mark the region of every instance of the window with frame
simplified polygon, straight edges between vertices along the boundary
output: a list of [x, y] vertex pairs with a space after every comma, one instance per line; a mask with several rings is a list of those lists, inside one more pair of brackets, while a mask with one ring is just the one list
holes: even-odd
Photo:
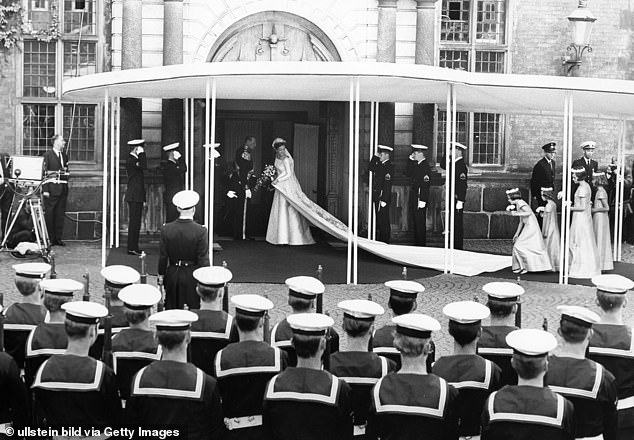
[[[506, 26], [507, 0], [442, 0], [441, 33], [439, 55], [439, 66], [452, 69], [486, 73], [504, 73], [508, 48], [506, 40]], [[501, 165], [503, 161], [504, 136], [503, 138], [504, 120], [503, 115], [482, 113], [458, 113], [458, 126], [462, 125], [457, 134], [457, 140], [469, 147], [469, 162], [474, 165]], [[446, 112], [438, 110], [436, 119], [437, 129], [436, 146], [437, 161], [444, 155], [444, 148]]]

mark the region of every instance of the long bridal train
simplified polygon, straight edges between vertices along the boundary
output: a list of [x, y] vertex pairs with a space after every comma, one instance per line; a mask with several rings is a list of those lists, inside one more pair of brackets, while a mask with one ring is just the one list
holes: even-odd
[[[358, 246], [363, 249], [378, 256], [397, 263], [443, 271], [445, 266], [445, 250], [441, 248], [422, 247], [387, 244], [364, 238], [358, 237]], [[342, 241], [348, 241], [348, 227], [342, 222], [313, 202], [300, 190], [299, 186], [276, 184], [274, 188], [298, 211], [312, 224]], [[511, 266], [511, 257], [472, 252], [459, 250], [454, 250], [454, 273], [466, 276], [474, 276], [486, 272], [494, 272]]]

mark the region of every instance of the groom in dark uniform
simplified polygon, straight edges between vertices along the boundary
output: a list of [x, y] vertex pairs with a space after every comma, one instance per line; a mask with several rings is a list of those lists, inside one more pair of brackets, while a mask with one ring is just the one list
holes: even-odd
[[145, 141], [141, 138], [127, 142], [131, 149], [126, 162], [126, 168], [128, 180], [125, 198], [129, 208], [129, 222], [127, 246], [127, 253], [133, 255], [141, 255], [141, 251], [139, 248], [139, 237], [141, 225], [143, 208], [145, 201], [144, 171], [147, 167], [146, 155], [144, 151], [144, 145]]
[[[556, 142], [550, 142], [542, 146], [544, 153], [544, 157], [537, 162], [533, 169], [530, 182], [531, 192], [531, 206], [535, 214], [538, 207], [542, 207], [546, 205], [546, 201], [541, 197], [541, 188], [555, 188], [555, 169], [556, 167], [554, 158], [556, 153]], [[542, 216], [536, 215], [541, 227], [542, 220]]]
[[412, 152], [409, 157], [405, 175], [412, 178], [410, 196], [410, 211], [414, 220], [415, 242], [417, 246], [426, 246], [426, 206], [429, 199], [431, 173], [431, 169], [425, 157], [424, 152], [429, 148], [423, 145], [412, 144]]
[[[254, 149], [258, 146], [254, 136], [247, 136], [244, 141], [243, 145], [237, 149], [235, 157], [235, 171], [237, 175], [233, 177], [232, 185], [238, 185], [240, 188], [232, 188], [228, 190], [227, 196], [230, 200], [233, 235], [235, 239], [252, 239], [247, 232], [247, 215], [252, 195], [251, 189], [253, 185], [253, 178], [254, 166], [253, 159]], [[233, 194], [229, 195], [229, 191], [233, 191]]]
[[[65, 181], [65, 183], [48, 183], [44, 185], [43, 189], [45, 220], [51, 244], [63, 246], [65, 245], [62, 240], [66, 203], [68, 195], [67, 173], [68, 169], [68, 157], [64, 150], [66, 143], [61, 135], [55, 135], [52, 139], [53, 144], [52, 149], [48, 150], [44, 153], [44, 164], [45, 172], [47, 177], [56, 177], [61, 181]], [[56, 173], [60, 173], [58, 177]]]
[[[589, 185], [592, 191], [592, 200], [594, 200], [594, 196], [596, 189], [593, 185], [593, 173], [598, 171], [598, 162], [592, 159], [596, 147], [596, 143], [592, 141], [586, 141], [581, 144], [580, 147], [583, 151], [583, 156], [572, 163], [572, 168], [584, 168], [586, 172], [586, 176], [585, 180]], [[573, 182], [571, 188], [571, 195], [574, 199], [574, 194], [579, 185]]]
[[390, 217], [389, 213], [390, 209], [392, 185], [392, 181], [394, 174], [394, 166], [390, 160], [390, 154], [394, 148], [383, 145], [378, 145], [377, 152], [370, 162], [368, 170], [374, 174], [372, 193], [376, 211], [377, 241], [389, 243], [391, 234], [390, 227]]

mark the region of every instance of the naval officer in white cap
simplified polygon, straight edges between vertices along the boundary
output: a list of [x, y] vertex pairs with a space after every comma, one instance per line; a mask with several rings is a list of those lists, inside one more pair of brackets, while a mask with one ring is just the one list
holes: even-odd
[[[449, 173], [449, 180], [453, 180], [455, 187], [455, 216], [454, 220], [448, 219], [445, 220], [449, 226], [448, 230], [453, 241], [454, 249], [463, 250], [463, 218], [464, 206], [466, 199], [468, 180], [468, 169], [463, 157], [468, 147], [458, 142], [454, 142], [450, 154], [449, 170], [445, 170]], [[446, 159], [444, 156], [439, 163], [442, 169], [446, 169]], [[451, 176], [452, 165], [451, 161], [455, 162], [455, 176]]]
[[199, 318], [191, 311], [174, 309], [162, 311], [150, 316], [150, 322], [155, 325], [157, 338], [162, 350], [161, 360], [156, 361], [141, 369], [133, 378], [131, 396], [126, 405], [126, 422], [139, 427], [156, 429], [158, 425], [170, 429], [185, 426], [188, 440], [197, 440], [222, 439], [226, 435], [220, 396], [216, 380], [192, 364], [187, 362], [187, 347], [191, 338], [190, 330], [191, 324]]
[[560, 345], [557, 351], [549, 357], [548, 370], [545, 380], [546, 385], [572, 402], [575, 412], [575, 438], [602, 438], [606, 440], [617, 440], [617, 387], [615, 377], [600, 364], [586, 358], [586, 352], [592, 333], [592, 327], [600, 321], [599, 315], [586, 308], [572, 305], [564, 305], [556, 307], [561, 313], [559, 329]]
[[514, 351], [512, 362], [518, 376], [518, 385], [509, 385], [491, 394], [485, 406], [482, 416], [482, 440], [497, 440], [534, 439], [547, 440], [570, 440], [574, 438], [574, 409], [572, 403], [563, 396], [544, 386], [544, 377], [548, 369], [548, 354], [558, 346], [554, 336], [544, 330], [530, 329], [520, 329], [509, 333], [506, 338], [508, 344]]
[[634, 281], [617, 274], [606, 274], [593, 277], [592, 281], [596, 288], [596, 302], [600, 309], [601, 322], [592, 326], [593, 334], [589, 344], [588, 353], [588, 358], [600, 363], [616, 377], [618, 392], [618, 439], [629, 439], [634, 438], [634, 358], [632, 354], [632, 327], [624, 322], [623, 312], [628, 302], [628, 292], [634, 288]]
[[178, 150], [181, 143], [178, 142], [163, 146], [163, 151], [167, 153], [168, 157], [163, 166], [163, 175], [164, 191], [163, 200], [166, 211], [166, 218], [165, 223], [170, 223], [178, 218], [178, 211], [171, 201], [175, 194], [185, 189], [185, 175], [187, 171], [187, 166]]
[[144, 178], [144, 170], [147, 169], [147, 161], [144, 149], [145, 139], [136, 139], [128, 141], [130, 152], [126, 160], [127, 182], [127, 188], [125, 197], [129, 210], [129, 222], [127, 248], [128, 254], [135, 255], [141, 255], [141, 250], [139, 247], [139, 237], [143, 210], [143, 206], [146, 200]]
[[427, 205], [429, 198], [431, 183], [431, 169], [429, 163], [425, 158], [425, 154], [428, 149], [426, 145], [412, 144], [412, 152], [409, 157], [406, 168], [405, 175], [411, 178], [410, 195], [410, 215], [413, 219], [415, 242], [416, 246], [426, 246], [426, 219]]
[[165, 304], [165, 309], [182, 309], [185, 304], [191, 309], [196, 309], [200, 307], [200, 301], [196, 292], [196, 282], [193, 276], [193, 271], [200, 267], [209, 266], [209, 246], [207, 229], [194, 221], [194, 217], [200, 198], [196, 191], [187, 190], [178, 192], [171, 200], [179, 212], [179, 218], [175, 221], [162, 226], [160, 238], [160, 254], [158, 262], [158, 275], [164, 278], [164, 284], [166, 293]]
[[369, 163], [369, 171], [374, 175], [373, 179], [372, 198], [375, 206], [376, 214], [376, 221], [377, 233], [376, 240], [389, 243], [391, 237], [389, 211], [390, 213], [391, 195], [394, 175], [394, 166], [390, 159], [390, 154], [395, 148], [384, 145], [378, 145], [376, 154]]
[[48, 426], [80, 427], [85, 428], [112, 426], [122, 422], [122, 410], [114, 372], [104, 363], [89, 356], [90, 345], [94, 343], [97, 337], [97, 327], [100, 319], [107, 315], [108, 311], [104, 306], [97, 303], [84, 301], [63, 303], [62, 308], [66, 311], [64, 324], [69, 343], [64, 354], [54, 354], [42, 364], [37, 373], [32, 387], [35, 394], [35, 398]]

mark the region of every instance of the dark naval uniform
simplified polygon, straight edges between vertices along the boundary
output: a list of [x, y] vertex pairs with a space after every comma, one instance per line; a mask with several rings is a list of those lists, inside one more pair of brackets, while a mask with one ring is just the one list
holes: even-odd
[[353, 434], [356, 439], [370, 439], [366, 434], [366, 426], [371, 403], [371, 392], [373, 387], [379, 379], [396, 370], [396, 364], [392, 361], [370, 352], [339, 352], [331, 355], [329, 371], [347, 383], [351, 388], [351, 405], [354, 430]]
[[88, 356], [80, 356], [67, 354], [53, 356], [44, 362], [38, 371], [33, 386], [36, 399], [48, 425], [66, 426], [97, 427], [111, 426], [121, 422], [121, 402], [117, 392], [116, 379], [113, 371], [103, 363]]
[[[396, 330], [396, 325], [387, 325], [375, 331], [372, 340], [372, 351], [377, 354], [395, 362], [397, 371], [399, 368], [400, 370], [401, 362], [400, 352], [393, 346], [394, 333]], [[435, 358], [435, 344], [431, 339], [429, 342], [430, 350], [426, 362], [427, 371], [431, 371]]]
[[267, 440], [351, 439], [353, 430], [352, 425], [350, 395], [350, 387], [342, 380], [325, 371], [302, 368], [290, 367], [283, 372], [273, 377], [269, 382], [266, 389], [264, 400], [264, 427]]
[[232, 316], [223, 311], [203, 310], [190, 310], [198, 315], [199, 319], [191, 324], [191, 337], [190, 348], [191, 358], [189, 361], [209, 375], [213, 375], [213, 364], [217, 353], [229, 344], [233, 342], [238, 342], [239, 338]]
[[[369, 167], [369, 171], [374, 173], [372, 193], [373, 200], [375, 204], [377, 228], [377, 241], [381, 241], [386, 243], [390, 242], [391, 233], [390, 228], [390, 210], [392, 186], [392, 182], [394, 175], [394, 166], [389, 159], [382, 163], [376, 155], [370, 162]], [[385, 202], [387, 206], [381, 207], [380, 202]]]
[[544, 381], [550, 389], [570, 400], [574, 406], [575, 418], [575, 437], [580, 438], [588, 438], [603, 435], [603, 440], [617, 440], [617, 391], [615, 377], [600, 364], [588, 359], [579, 359], [562, 356], [550, 356], [548, 364], [548, 371]]
[[[592, 159], [591, 158], [588, 162], [584, 156], [573, 161], [572, 168], [584, 168], [586, 172], [586, 176], [584, 180], [588, 183], [592, 191], [593, 200], [596, 189], [593, 185], [593, 173], [598, 171], [598, 162]], [[574, 194], [579, 185], [572, 182], [571, 191], [571, 198], [575, 199], [574, 198]]]
[[[129, 326], [128, 322], [125, 316], [124, 307], [122, 306], [110, 306], [111, 324], [111, 335], [115, 335]], [[97, 338], [94, 344], [89, 348], [89, 355], [94, 358], [99, 360], [102, 358], [105, 332], [105, 320], [103, 317], [100, 321], [99, 327], [97, 333]]]
[[624, 325], [600, 324], [594, 324], [592, 337], [588, 349], [588, 358], [601, 364], [615, 376], [619, 401], [617, 405], [618, 415], [618, 439], [629, 439], [634, 438], [634, 347], [631, 327]]
[[[49, 192], [49, 196], [44, 198], [44, 205], [45, 221], [51, 244], [56, 244], [62, 240], [63, 234], [64, 219], [69, 189], [67, 183], [48, 183], [43, 185], [42, 192]], [[58, 171], [68, 171], [68, 157], [65, 152], [61, 152], [63, 163], [60, 160], [59, 156], [53, 149], [49, 149], [44, 154], [44, 168], [47, 173]], [[60, 176], [60, 180], [67, 180], [68, 176]]]
[[187, 171], [187, 166], [181, 156], [177, 161], [170, 160], [166, 160], [163, 171], [164, 187], [165, 188], [163, 200], [166, 206], [166, 224], [175, 220], [179, 217], [178, 211], [172, 202], [172, 199], [174, 195], [185, 188], [185, 174]]
[[160, 359], [159, 347], [155, 339], [152, 331], [128, 328], [121, 331], [114, 336], [112, 340], [112, 349], [113, 369], [117, 378], [117, 382], [120, 393], [122, 399], [128, 399], [130, 395], [131, 382], [133, 377], [139, 370], [153, 361]]
[[[463, 158], [461, 157], [455, 161], [455, 175], [454, 179], [455, 189], [455, 202], [463, 202], [463, 209], [455, 209], [455, 221], [448, 223], [451, 225], [450, 232], [453, 237], [454, 249], [463, 249], [463, 219], [464, 205], [466, 198], [468, 179], [468, 169]], [[445, 157], [441, 161], [441, 168], [445, 169]], [[451, 162], [450, 165], [450, 169], [446, 171], [449, 173], [449, 178], [451, 181]]]
[[4, 438], [7, 428], [11, 426], [16, 430], [25, 427], [29, 421], [29, 404], [28, 397], [25, 386], [20, 377], [18, 366], [11, 356], [6, 353], [0, 352], [0, 438]]
[[395, 373], [386, 376], [378, 381], [373, 390], [371, 411], [369, 416], [367, 432], [371, 439], [377, 437], [383, 440], [458, 440], [458, 422], [455, 407], [455, 402], [458, 392], [443, 379], [433, 374], [403, 374]]
[[[297, 357], [291, 342], [293, 336], [293, 332], [286, 318], [275, 325], [271, 331], [271, 345], [279, 348], [285, 351], [288, 357], [288, 366], [293, 367], [297, 365]], [[339, 335], [332, 327], [327, 330], [327, 337], [330, 338], [330, 354], [335, 353], [339, 351]]]
[[509, 347], [506, 341], [506, 336], [517, 328], [513, 326], [482, 326], [482, 332], [478, 341], [477, 352], [479, 355], [495, 363], [501, 370], [501, 385], [517, 385], [517, 374], [511, 365], [511, 358], [513, 353], [513, 349]]
[[166, 292], [165, 309], [182, 309], [184, 304], [188, 305], [190, 309], [196, 309], [200, 307], [200, 299], [196, 292], [196, 281], [192, 274], [196, 268], [209, 265], [209, 246], [207, 229], [190, 219], [178, 219], [161, 227], [160, 254], [158, 265], [158, 275], [164, 275], [164, 284]]
[[544, 157], [538, 161], [533, 168], [530, 182], [532, 202], [531, 206], [534, 212], [539, 206], [545, 206], [546, 202], [541, 195], [541, 187], [555, 189], [555, 169], [556, 165], [554, 160], [549, 161]]
[[482, 415], [482, 440], [571, 440], [575, 438], [574, 431], [574, 412], [572, 403], [562, 396], [549, 389], [530, 386], [506, 386], [499, 391], [492, 393], [485, 405]]
[[25, 369], [25, 381], [27, 386], [30, 387], [39, 368], [44, 361], [54, 354], [64, 354], [66, 350], [68, 342], [64, 323], [42, 323], [32, 330], [27, 339], [26, 346]]
[[139, 251], [139, 238], [143, 208], [143, 205], [146, 200], [144, 180], [144, 171], [147, 167], [146, 155], [144, 151], [137, 156], [131, 154], [127, 155], [126, 166], [128, 181], [125, 199], [129, 207], [129, 221], [127, 251]]
[[286, 368], [286, 353], [279, 349], [271, 346], [264, 342], [254, 341], [244, 341], [231, 344], [218, 352], [214, 364], [214, 374], [218, 382], [218, 387], [221, 395], [225, 424], [229, 431], [227, 438], [239, 440], [257, 440], [264, 439], [263, 418], [263, 400], [267, 383], [274, 376]]
[[431, 184], [431, 169], [426, 159], [421, 160], [423, 161], [418, 162], [411, 160], [408, 161], [405, 174], [412, 179], [410, 198], [410, 209], [414, 222], [415, 243], [419, 246], [426, 246], [426, 217], [427, 207], [423, 208], [418, 207], [419, 202], [428, 203]]
[[126, 422], [132, 425], [155, 428], [158, 424], [174, 428], [186, 426], [188, 440], [212, 440], [224, 438], [225, 429], [220, 396], [216, 380], [191, 364], [167, 360], [159, 360], [140, 370], [134, 378], [131, 396], [126, 405]]
[[461, 436], [476, 436], [480, 434], [480, 418], [484, 404], [489, 395], [501, 387], [501, 370], [496, 364], [477, 355], [453, 355], [442, 357], [435, 362], [432, 372], [445, 380], [452, 386], [458, 390], [458, 395], [455, 406], [458, 418], [458, 431]]
[[45, 316], [45, 311], [41, 305], [25, 303], [14, 303], [5, 310], [4, 337], [5, 351], [13, 357], [20, 369], [24, 369], [25, 351], [26, 342], [30, 332], [38, 325], [44, 322]]

